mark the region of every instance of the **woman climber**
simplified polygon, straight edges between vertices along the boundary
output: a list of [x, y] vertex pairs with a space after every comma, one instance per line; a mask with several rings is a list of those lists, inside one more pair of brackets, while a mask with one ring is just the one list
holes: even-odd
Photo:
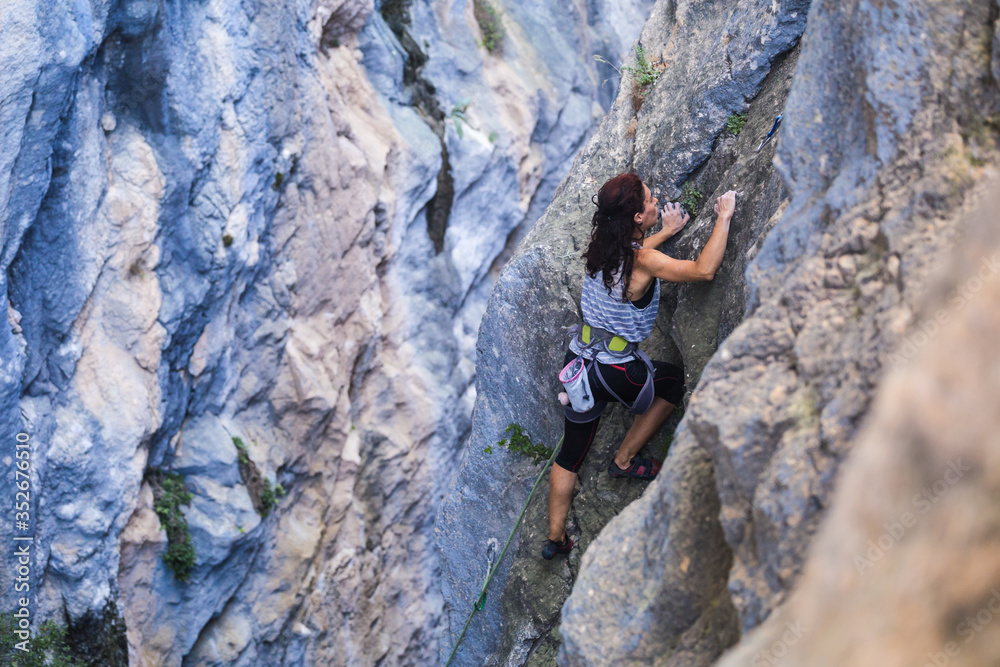
[[[578, 472], [593, 441], [605, 402], [620, 401], [637, 415], [607, 470], [611, 477], [653, 478], [662, 466], [658, 460], [636, 456], [681, 400], [685, 391], [683, 370], [674, 364], [649, 360], [636, 345], [651, 334], [659, 304], [659, 281], [688, 282], [712, 280], [723, 259], [737, 194], [731, 190], [718, 199], [714, 209], [717, 217], [711, 237], [695, 262], [673, 259], [656, 248], [682, 229], [689, 219], [678, 204], [667, 204], [662, 210], [663, 230], [644, 239], [645, 233], [658, 221], [658, 201], [635, 173], [623, 173], [606, 182], [597, 195], [590, 243], [584, 255], [586, 265], [581, 302], [584, 324], [571, 341], [563, 364], [568, 364], [581, 355], [587, 361], [585, 370], [596, 407], [580, 414], [567, 405], [564, 442], [550, 473], [549, 502], [550, 532], [541, 552], [545, 559], [552, 559], [557, 553], [568, 554], [574, 544], [564, 531]], [[653, 382], [647, 382], [651, 369]]]

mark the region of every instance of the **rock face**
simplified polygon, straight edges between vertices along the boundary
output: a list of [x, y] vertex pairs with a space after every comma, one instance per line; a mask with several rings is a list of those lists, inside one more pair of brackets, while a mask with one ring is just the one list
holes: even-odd
[[[700, 215], [664, 251], [693, 259], [709, 234], [713, 199], [732, 187], [742, 192], [723, 267], [711, 284], [666, 287], [649, 353], [685, 366], [690, 400], [649, 447], [668, 459], [655, 482], [612, 482], [602, 471], [630, 421], [617, 408], [608, 412], [582, 475], [569, 528], [578, 545], [568, 559], [538, 560], [547, 509], [543, 485], [453, 665], [708, 665], [745, 636], [725, 663], [896, 664], [918, 660], [984, 664], [997, 655], [992, 615], [995, 404], [996, 257], [971, 252], [930, 291], [933, 272], [967, 229], [986, 228], [978, 247], [998, 249], [994, 226], [966, 222], [997, 158], [1000, 50], [995, 1], [744, 0], [494, 4], [505, 33], [490, 36], [484, 1], [93, 0], [87, 4], [5, 0], [0, 21], [0, 282], [10, 326], [0, 329], [0, 497], [14, 498], [15, 435], [30, 442], [32, 495], [26, 530], [2, 521], [2, 540], [32, 532], [32, 617], [66, 619], [78, 653], [90, 663], [168, 665], [435, 664], [448, 657], [481, 586], [491, 546], [504, 541], [539, 468], [494, 445], [509, 423], [520, 423], [535, 442], [555, 445], [562, 430], [556, 379], [565, 328], [575, 323], [594, 191], [608, 177], [633, 168], [665, 198], [685, 196]], [[162, 479], [180, 473], [192, 498], [169, 519], [185, 521], [194, 555], [189, 574], [168, 568]], [[615, 89], [614, 70], [592, 56], [642, 67], [630, 44], [640, 30], [643, 52], [658, 82]], [[0, 579], [4, 611], [14, 607], [11, 552], [5, 550]], [[776, 142], [756, 150], [778, 112], [785, 118]], [[724, 128], [741, 111], [749, 115], [739, 137]], [[872, 422], [841, 476], [868, 413]]]
[[[0, 285], [11, 325], [0, 331], [0, 431], [6, 443], [25, 432], [32, 443], [33, 610], [38, 619], [65, 616], [72, 629], [90, 628], [96, 613], [127, 633], [131, 664], [426, 664], [436, 659], [442, 606], [430, 530], [474, 401], [472, 347], [496, 263], [535, 219], [614, 95], [613, 69], [594, 63], [595, 53], [618, 62], [641, 28], [651, 2], [499, 5], [505, 34], [495, 55], [485, 52], [473, 3], [371, 2], [364, 0], [165, 2], [129, 0], [57, 4], [12, 0], [0, 17], [0, 237]], [[154, 507], [156, 470], [180, 472], [194, 498], [182, 508], [196, 556], [186, 583], [163, 564], [168, 542]], [[265, 518], [239, 472], [245, 455], [269, 486], [287, 491]], [[3, 498], [13, 497], [13, 459], [4, 448]], [[14, 608], [7, 565], [0, 576], [4, 609]], [[94, 664], [114, 663], [98, 646]]]
[[[471, 625], [459, 664], [553, 664], [584, 665], [624, 664], [705, 665], [769, 616], [786, 598], [802, 571], [815, 533], [833, 499], [833, 487], [887, 367], [906, 357], [916, 311], [937, 258], [946, 257], [963, 229], [961, 211], [977, 199], [973, 189], [997, 157], [996, 4], [991, 2], [830, 3], [712, 3], [657, 3], [642, 36], [648, 51], [669, 61], [662, 78], [644, 97], [624, 92], [499, 280], [480, 329], [476, 407], [467, 459], [437, 518], [453, 641], [481, 584], [485, 544], [504, 537], [528, 491], [528, 464], [480, 452], [515, 420], [539, 440], [554, 444], [562, 431], [554, 374], [562, 355], [561, 329], [575, 322], [592, 195], [606, 178], [630, 168], [674, 197], [689, 183], [706, 194], [699, 217], [665, 251], [691, 259], [707, 239], [713, 198], [731, 186], [742, 192], [723, 268], [711, 284], [664, 289], [658, 332], [646, 346], [650, 356], [683, 361], [692, 393], [660, 478], [594, 537], [595, 525], [571, 525], [587, 552], [553, 564], [533, 564], [544, 528], [546, 498], [538, 498], [513, 564], [503, 563], [494, 586], [506, 588]], [[585, 472], [573, 508], [578, 518], [609, 498], [593, 491], [594, 471]], [[749, 107], [748, 137], [724, 137], [725, 114]], [[599, 435], [590, 457], [608, 457], [621, 435], [621, 423]], [[784, 115], [776, 146], [755, 152], [778, 112]], [[775, 641], [787, 627], [770, 624], [755, 647]], [[622, 508], [634, 497], [624, 486], [612, 502]], [[816, 648], [791, 664], [810, 664]], [[726, 664], [746, 664], [751, 652]], [[558, 597], [573, 590], [560, 611]]]
[[[958, 214], [994, 145], [995, 130], [986, 128], [979, 113], [995, 114], [1000, 96], [990, 73], [988, 54], [995, 21], [993, 3], [911, 3], [898, 12], [861, 2], [851, 14], [828, 2], [813, 3], [798, 69], [815, 74], [795, 79], [788, 101], [777, 163], [789, 184], [792, 199], [780, 225], [769, 235], [748, 272], [748, 316], [704, 371], [702, 390], [691, 401], [687, 425], [715, 460], [725, 535], [736, 556], [728, 582], [745, 630], [754, 627], [782, 600], [800, 572], [809, 543], [830, 497], [839, 463], [845, 458], [889, 357], [902, 344], [918, 298], [926, 288], [928, 272], [960, 231]], [[736, 391], [741, 405], [737, 414], [731, 409]]]
[[[640, 39], [653, 64], [669, 63], [658, 82], [640, 99], [636, 89], [625, 86], [592, 142], [584, 149], [551, 205], [502, 273], [480, 328], [476, 407], [468, 454], [439, 513], [435, 532], [443, 555], [445, 600], [451, 604], [450, 633], [455, 642], [482, 583], [485, 556], [491, 539], [503, 542], [528, 492], [532, 467], [506, 452], [487, 454], [481, 450], [499, 440], [507, 423], [518, 422], [536, 439], [554, 445], [562, 433], [562, 413], [553, 399], [565, 328], [577, 322], [582, 266], [579, 256], [588, 242], [593, 205], [589, 198], [607, 178], [634, 167], [648, 183], [676, 193], [686, 182], [706, 193], [701, 214], [664, 248], [675, 257], [695, 258], [711, 233], [714, 199], [732, 187], [748, 193], [734, 224], [725, 266], [712, 286], [664, 286], [657, 327], [648, 349], [653, 357], [684, 364], [691, 389], [718, 342], [743, 317], [743, 267], [782, 210], [787, 193], [772, 165], [773, 145], [757, 154], [758, 143], [782, 108], [796, 63], [795, 44], [806, 22], [800, 6], [774, 9], [770, 3], [718, 6], [703, 27], [693, 6], [657, 3]], [[621, 416], [604, 417], [615, 429], [602, 427], [583, 470], [569, 530], [580, 545], [567, 563], [539, 564], [537, 551], [546, 531], [547, 493], [539, 493], [528, 513], [513, 565], [504, 561], [493, 585], [500, 590], [509, 570], [511, 581], [500, 600], [494, 597], [471, 624], [454, 664], [481, 664], [488, 659], [511, 664], [551, 664], [560, 643], [553, 632], [559, 622], [559, 607], [577, 577], [578, 559], [606, 522], [636, 497], [643, 483], [611, 483], [604, 470], [626, 427]], [[752, 84], [721, 75], [716, 79], [688, 78], [687, 65], [675, 68], [670, 53], [697, 63], [720, 59], [722, 71], [728, 69], [718, 41], [750, 25], [768, 46]], [[735, 628], [731, 605], [718, 605], [730, 559], [716, 522], [714, 534], [691, 536], [719, 554], [700, 562], [715, 588], [692, 582], [692, 608], [713, 609], [711, 623]], [[695, 478], [685, 483], [688, 495], [677, 506], [715, 494], [711, 466], [701, 453], [689, 448], [690, 457], [676, 461]], [[615, 595], [609, 587], [590, 584], [596, 591], [583, 606], [597, 617], [608, 611], [601, 594]], [[729, 114], [749, 111], [747, 129], [737, 138], [723, 131]], [[659, 639], [672, 646], [694, 621], [681, 613], [676, 629]], [[674, 156], [670, 169], [639, 165], [652, 154]], [[641, 143], [667, 126], [678, 128], [652, 150]], [[694, 85], [699, 86], [682, 105], [663, 92]], [[716, 108], [690, 126], [691, 108]], [[715, 643], [715, 656], [737, 636], [730, 633]], [[608, 639], [587, 625], [580, 629], [599, 642]], [[621, 658], [620, 653], [604, 651], [608, 665]], [[605, 626], [609, 635], [618, 633], [624, 624]], [[699, 526], [710, 513], [688, 518]], [[659, 438], [652, 453], [664, 450]], [[645, 645], [636, 656], [655, 650]], [[631, 609], [633, 600], [618, 600]], [[799, 32], [786, 29], [794, 22]]]
[[986, 195], [979, 210], [961, 222], [968, 234], [956, 256], [940, 263], [907, 341], [914, 347], [884, 378], [850, 459], [843, 467], [831, 507], [813, 543], [804, 571], [790, 599], [740, 646], [718, 664], [727, 667], [750, 664], [787, 665], [981, 665], [994, 663], [1000, 653], [1000, 633], [995, 616], [1000, 607], [1000, 572], [997, 567], [998, 514], [996, 510], [1000, 408], [1000, 359], [994, 339], [1000, 323], [1000, 231], [996, 224], [1000, 186], [995, 177], [984, 183]]

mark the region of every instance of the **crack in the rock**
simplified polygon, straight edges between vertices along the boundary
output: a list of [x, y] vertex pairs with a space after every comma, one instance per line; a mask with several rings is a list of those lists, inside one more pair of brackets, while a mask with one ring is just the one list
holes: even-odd
[[549, 624], [542, 626], [537, 638], [533, 641], [531, 646], [525, 656], [523, 665], [527, 665], [534, 653], [548, 640], [548, 635], [561, 623], [561, 612]]
[[410, 0], [389, 0], [382, 5], [380, 12], [407, 55], [404, 71], [403, 86], [411, 95], [411, 106], [440, 140], [442, 164], [437, 177], [437, 188], [435, 194], [425, 206], [428, 234], [434, 246], [436, 255], [444, 250], [444, 242], [454, 197], [454, 180], [445, 139], [446, 131], [446, 116], [435, 96], [436, 88], [431, 82], [421, 76], [421, 71], [428, 59], [410, 33]]
[[226, 609], [235, 599], [242, 587], [250, 578], [253, 571], [253, 566], [256, 559], [261, 550], [262, 543], [259, 541], [250, 546], [252, 555], [243, 571], [243, 575], [234, 587], [230, 595], [224, 599], [222, 606], [222, 611], [210, 617], [201, 628], [189, 651], [181, 656], [181, 663], [184, 664], [184, 659], [191, 655], [191, 653], [199, 644], [214, 621], [221, 618], [226, 613]]

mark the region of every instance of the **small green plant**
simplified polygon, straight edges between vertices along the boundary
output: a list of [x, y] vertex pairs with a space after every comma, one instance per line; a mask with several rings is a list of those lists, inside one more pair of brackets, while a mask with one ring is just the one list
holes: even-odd
[[172, 570], [179, 581], [187, 581], [195, 563], [195, 553], [191, 540], [187, 522], [180, 508], [184, 505], [189, 505], [194, 496], [185, 487], [183, 476], [178, 473], [168, 473], [161, 478], [158, 490], [155, 494], [154, 508], [168, 537], [168, 548], [163, 558], [167, 566]]
[[[529, 437], [524, 432], [521, 426], [517, 424], [509, 424], [504, 432], [510, 434], [509, 439], [501, 439], [496, 445], [506, 447], [511, 451], [533, 460], [536, 464], [549, 459], [553, 453], [553, 449], [540, 443], [532, 443]], [[484, 453], [493, 453], [492, 444], [484, 449]]]
[[748, 113], [733, 113], [728, 118], [725, 126], [725, 130], [735, 136], [738, 136], [742, 131], [747, 123], [748, 117]]
[[491, 144], [496, 142], [498, 138], [498, 133], [494, 131], [489, 134], [488, 139]]
[[474, 0], [473, 11], [482, 35], [482, 41], [480, 45], [493, 55], [497, 55], [502, 52], [502, 44], [505, 33], [500, 10], [489, 0]]
[[[246, 487], [256, 510], [262, 517], [267, 517], [270, 511], [277, 503], [277, 498], [284, 495], [284, 489], [280, 487], [272, 488], [269, 480], [261, 474], [256, 464], [250, 458], [248, 448], [240, 437], [233, 436], [232, 441], [237, 450], [238, 460], [241, 478]], [[276, 494], [279, 488], [281, 493]]]
[[232, 441], [238, 452], [238, 461], [242, 464], [249, 464], [250, 462], [247, 447], [240, 437], [232, 437]]
[[700, 208], [701, 201], [704, 197], [698, 188], [692, 183], [686, 183], [682, 191], [680, 202], [687, 213], [693, 217], [697, 215]]
[[633, 78], [639, 87], [643, 90], [654, 85], [663, 71], [663, 67], [654, 67], [649, 61], [644, 47], [640, 44], [636, 44], [635, 48], [636, 62], [634, 66], [623, 66], [621, 71], [629, 73]]
[[594, 59], [613, 67], [623, 79], [626, 73], [630, 76], [635, 84], [631, 95], [633, 107], [638, 111], [641, 107], [646, 95], [659, 78], [667, 65], [663, 63], [652, 64], [648, 58], [644, 47], [640, 44], [636, 44], [635, 49], [636, 61], [634, 66], [623, 65], [620, 69], [600, 55], [595, 55]]
[[278, 499], [286, 495], [286, 491], [281, 484], [277, 484], [273, 487], [268, 479], [261, 474], [256, 464], [250, 459], [248, 449], [240, 437], [234, 436], [232, 441], [237, 450], [241, 478], [246, 486], [255, 508], [262, 518], [268, 516], [270, 511], [277, 503]]
[[454, 122], [456, 131], [460, 139], [463, 137], [462, 123], [468, 124], [468, 121], [465, 115], [465, 113], [471, 103], [470, 99], [464, 98], [454, 105], [448, 117]]
[[277, 503], [277, 498], [269, 480], [266, 478], [263, 479], [263, 487], [261, 493], [262, 516], [264, 517], [268, 516], [269, 512]]
[[[66, 628], [51, 620], [43, 622], [33, 634], [29, 640], [23, 640], [17, 635], [18, 623], [12, 613], [2, 613], [0, 619], [0, 663], [6, 667], [75, 667], [80, 664], [71, 656]], [[18, 644], [28, 647], [28, 653], [17, 648]]]
[[230, 247], [234, 240], [233, 236], [227, 233], [222, 236], [222, 240], [224, 247]]
[[281, 172], [276, 172], [274, 183], [272, 185], [272, 190], [276, 191], [280, 190], [284, 182], [285, 178], [284, 174]]

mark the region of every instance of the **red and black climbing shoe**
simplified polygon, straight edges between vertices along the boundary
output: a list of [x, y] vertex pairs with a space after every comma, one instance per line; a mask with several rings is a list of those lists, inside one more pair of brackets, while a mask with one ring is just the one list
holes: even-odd
[[620, 478], [625, 477], [643, 479], [651, 479], [655, 477], [661, 469], [661, 462], [655, 459], [635, 456], [627, 470], [619, 468], [613, 459], [609, 464], [608, 469], [608, 474], [613, 478]]
[[573, 540], [567, 536], [562, 542], [556, 542], [550, 539], [545, 541], [542, 548], [542, 557], [547, 560], [552, 560], [556, 554], [568, 554], [571, 550], [573, 546]]

